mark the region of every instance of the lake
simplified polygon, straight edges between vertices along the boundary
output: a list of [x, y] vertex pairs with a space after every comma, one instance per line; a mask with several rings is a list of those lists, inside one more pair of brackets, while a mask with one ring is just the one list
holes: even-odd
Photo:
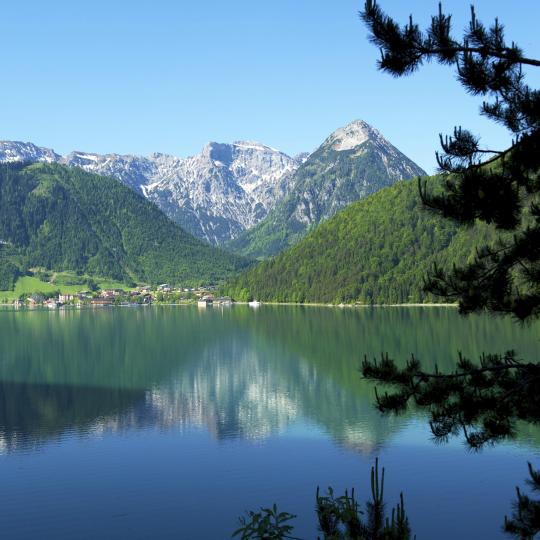
[[482, 351], [499, 352], [515, 348], [523, 359], [537, 359], [540, 326], [521, 327], [508, 320], [481, 316], [461, 318], [453, 308], [371, 308], [350, 309], [264, 305], [257, 309], [237, 305], [232, 307], [199, 309], [193, 306], [165, 306], [46, 311], [0, 310], [0, 522], [5, 539], [137, 538], [228, 539], [243, 511], [276, 502], [279, 508], [297, 514], [295, 535], [307, 539], [316, 539], [315, 488], [332, 486], [339, 492], [354, 486], [362, 501], [370, 497], [369, 471], [377, 456], [386, 470], [387, 504], [393, 506], [402, 490], [412, 527], [418, 539], [505, 538], [500, 529], [505, 514], [510, 512], [516, 484], [524, 485], [528, 460], [540, 466], [540, 430], [525, 427], [514, 442], [472, 453], [458, 440], [442, 446], [433, 444], [424, 418], [412, 412], [399, 417], [383, 417], [373, 408], [373, 385], [362, 380], [358, 369], [364, 354], [378, 357], [383, 350], [404, 362], [413, 352], [425, 366], [451, 370], [459, 350], [476, 359]]

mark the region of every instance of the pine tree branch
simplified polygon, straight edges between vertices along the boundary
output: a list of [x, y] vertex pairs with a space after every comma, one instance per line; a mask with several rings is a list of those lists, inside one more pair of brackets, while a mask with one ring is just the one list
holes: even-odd
[[491, 49], [480, 47], [470, 47], [466, 46], [452, 47], [436, 47], [432, 48], [423, 46], [418, 46], [417, 51], [423, 55], [446, 55], [451, 53], [460, 54], [479, 54], [484, 57], [489, 57], [496, 58], [507, 61], [511, 64], [517, 65], [522, 64], [536, 67], [540, 67], [540, 60], [519, 56], [514, 58], [511, 54], [513, 49], [504, 49], [505, 52], [501, 52]]
[[537, 365], [533, 363], [522, 364], [521, 362], [517, 364], [513, 364], [480, 368], [477, 368], [471, 371], [443, 374], [429, 373], [421, 371], [416, 372], [412, 375], [421, 379], [441, 379], [445, 380], [447, 379], [462, 378], [491, 372], [495, 373], [515, 369], [526, 370], [537, 367]]

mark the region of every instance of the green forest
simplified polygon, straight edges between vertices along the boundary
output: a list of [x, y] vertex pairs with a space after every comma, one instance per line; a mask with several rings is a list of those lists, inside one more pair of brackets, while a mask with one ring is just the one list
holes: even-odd
[[[351, 205], [312, 231], [301, 241], [283, 253], [248, 270], [227, 284], [225, 292], [238, 300], [258, 299], [264, 301], [294, 302], [359, 303], [372, 304], [436, 302], [442, 301], [423, 291], [424, 278], [435, 262], [446, 268], [472, 260], [477, 246], [495, 242], [497, 237], [493, 229], [482, 223], [469, 228], [457, 225], [425, 209], [419, 197], [417, 181], [401, 181]], [[432, 187], [438, 186], [439, 178], [433, 177], [428, 180]]]
[[12, 290], [18, 277], [35, 268], [57, 271], [71, 271], [108, 278], [128, 283], [146, 283], [153, 284], [162, 282], [194, 284], [219, 282], [247, 265], [246, 260], [205, 244], [187, 233], [167, 218], [158, 208], [116, 180], [56, 164], [3, 164], [0, 168], [0, 290]]

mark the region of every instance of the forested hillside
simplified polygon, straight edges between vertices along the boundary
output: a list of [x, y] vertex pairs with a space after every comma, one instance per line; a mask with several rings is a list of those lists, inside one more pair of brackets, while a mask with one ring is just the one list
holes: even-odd
[[[463, 263], [475, 255], [475, 246], [494, 241], [496, 237], [492, 229], [484, 225], [478, 225], [473, 228], [460, 228], [423, 208], [418, 193], [417, 181], [399, 182], [351, 205], [315, 229], [296, 245], [274, 258], [263, 262], [242, 274], [227, 285], [226, 292], [239, 300], [254, 298], [264, 301], [394, 303], [441, 301], [423, 292], [423, 278], [435, 261], [447, 267], [455, 263]], [[431, 178], [430, 182], [437, 182], [437, 178]]]
[[165, 282], [178, 283], [213, 282], [221, 280], [244, 266], [246, 262], [240, 258], [211, 247], [194, 238], [168, 219], [157, 207], [114, 179], [55, 164], [3, 164], [0, 168], [0, 290], [12, 289], [17, 276], [35, 267], [61, 271], [68, 270], [112, 278], [126, 282]]

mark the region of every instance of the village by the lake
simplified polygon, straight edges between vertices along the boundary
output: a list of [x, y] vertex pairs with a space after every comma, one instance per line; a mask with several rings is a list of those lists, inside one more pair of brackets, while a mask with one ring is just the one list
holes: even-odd
[[[200, 307], [223, 306], [230, 306], [233, 302], [232, 297], [218, 295], [218, 286], [212, 285], [197, 287], [185, 287], [173, 286], [165, 283], [153, 287], [143, 286], [129, 290], [118, 288], [93, 291], [82, 291], [75, 293], [63, 293], [59, 292], [45, 293], [36, 292], [23, 295], [19, 298], [3, 304], [20, 309], [46, 308], [51, 309], [93, 307], [132, 306], [148, 306], [154, 304], [195, 304]], [[252, 306], [259, 305], [256, 300], [248, 303]]]

